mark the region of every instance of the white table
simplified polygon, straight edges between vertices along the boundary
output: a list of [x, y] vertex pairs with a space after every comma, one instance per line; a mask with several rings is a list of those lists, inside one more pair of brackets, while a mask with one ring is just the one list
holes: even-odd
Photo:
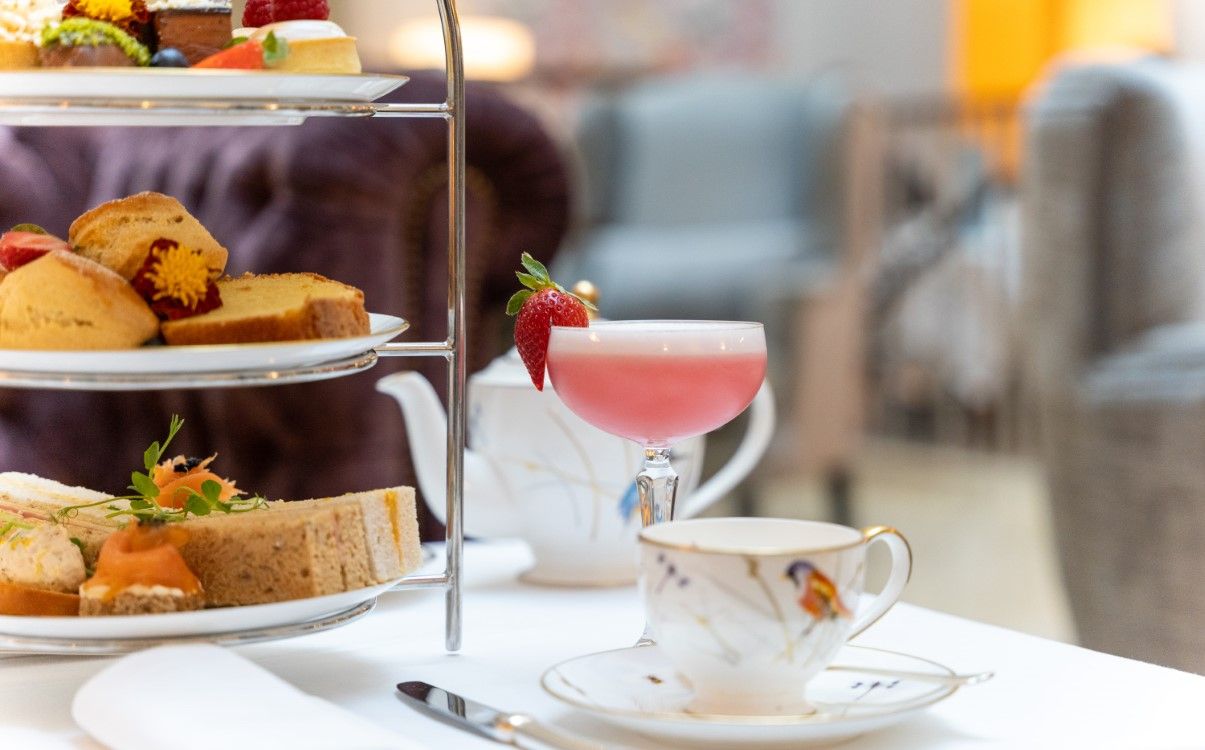
[[[466, 548], [465, 648], [459, 655], [445, 655], [442, 646], [442, 592], [431, 591], [388, 593], [371, 616], [338, 630], [281, 642], [244, 647], [239, 652], [292, 683], [434, 748], [482, 748], [499, 747], [420, 715], [394, 698], [395, 683], [418, 678], [508, 710], [521, 710], [602, 741], [620, 742], [633, 748], [654, 748], [658, 745], [568, 710], [543, 693], [537, 680], [546, 667], [572, 656], [631, 645], [643, 622], [634, 588], [584, 590], [541, 588], [517, 583], [515, 576], [530, 560], [519, 543], [470, 543]], [[899, 605], [857, 642], [928, 657], [961, 672], [996, 670], [995, 680], [963, 690], [904, 724], [845, 744], [841, 748], [928, 748], [1205, 748], [1205, 677], [1110, 656], [906, 605]], [[89, 750], [97, 747], [73, 725], [68, 709], [75, 689], [108, 659], [0, 658], [0, 748]]]

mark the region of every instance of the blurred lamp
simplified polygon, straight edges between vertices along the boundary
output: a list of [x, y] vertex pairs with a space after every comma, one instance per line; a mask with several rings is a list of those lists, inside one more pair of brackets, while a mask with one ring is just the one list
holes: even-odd
[[[535, 63], [535, 43], [533, 34], [527, 27], [513, 20], [499, 17], [469, 16], [461, 19], [461, 33], [464, 52], [465, 76], [472, 79], [498, 81], [514, 81], [524, 78], [533, 70]], [[443, 68], [445, 64], [445, 54], [442, 27], [437, 19], [416, 19], [402, 24], [391, 34], [388, 47], [391, 60], [404, 69], [420, 69]]]

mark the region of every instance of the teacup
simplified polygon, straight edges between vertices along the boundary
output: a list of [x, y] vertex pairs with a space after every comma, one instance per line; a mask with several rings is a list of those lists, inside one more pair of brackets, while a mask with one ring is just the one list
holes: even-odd
[[[911, 553], [905, 538], [893, 529], [881, 526], [861, 530], [829, 523], [767, 518], [710, 518], [668, 522], [647, 527], [640, 533], [640, 578], [646, 616], [656, 643], [696, 692], [691, 710], [714, 714], [809, 713], [805, 695], [806, 683], [831, 663], [842, 646], [878, 619], [899, 599], [911, 573]], [[862, 603], [866, 550], [871, 543], [882, 541], [890, 548], [892, 565], [884, 590]]]

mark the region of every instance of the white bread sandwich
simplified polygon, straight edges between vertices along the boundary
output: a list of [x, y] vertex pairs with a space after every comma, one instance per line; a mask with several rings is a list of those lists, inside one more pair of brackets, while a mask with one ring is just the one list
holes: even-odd
[[[0, 477], [0, 514], [27, 523], [56, 526], [64, 530], [67, 536], [83, 555], [84, 564], [90, 567], [95, 564], [100, 548], [109, 535], [121, 527], [122, 522], [107, 517], [106, 501], [114, 499], [110, 495], [85, 488], [72, 486], [30, 474], [15, 472], [1, 472]], [[79, 507], [63, 517], [61, 510]], [[6, 524], [0, 520], [0, 529]]]

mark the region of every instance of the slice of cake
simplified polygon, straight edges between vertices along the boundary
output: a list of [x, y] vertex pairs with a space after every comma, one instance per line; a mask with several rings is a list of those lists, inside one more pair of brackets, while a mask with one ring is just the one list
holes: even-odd
[[151, 0], [147, 5], [153, 16], [153, 24], [160, 51], [169, 48], [178, 50], [190, 65], [194, 65], [201, 60], [222, 50], [232, 38], [231, 0]]
[[270, 33], [287, 42], [287, 55], [273, 66], [273, 70], [298, 73], [323, 74], [359, 74], [362, 69], [355, 37], [348, 36], [340, 26], [327, 20], [302, 19], [281, 21], [253, 29], [241, 29], [235, 34], [245, 34], [254, 39], [264, 39]]
[[65, 251], [53, 251], [8, 273], [0, 287], [0, 349], [75, 350], [110, 350], [134, 348], [155, 337], [159, 327], [158, 320], [147, 304], [124, 279], [102, 265]]
[[146, 261], [154, 243], [160, 240], [168, 240], [200, 254], [212, 277], [216, 278], [223, 273], [228, 257], [228, 250], [220, 245], [198, 220], [175, 198], [155, 192], [145, 192], [99, 205], [76, 219], [70, 227], [68, 241], [82, 255], [110, 268], [127, 280], [131, 280]]
[[162, 324], [162, 335], [167, 343], [173, 345], [192, 345], [244, 343], [334, 338], [368, 335], [370, 328], [362, 292], [357, 288], [310, 273], [261, 275], [246, 274], [240, 277], [220, 279], [218, 283], [223, 307], [201, 315]]

